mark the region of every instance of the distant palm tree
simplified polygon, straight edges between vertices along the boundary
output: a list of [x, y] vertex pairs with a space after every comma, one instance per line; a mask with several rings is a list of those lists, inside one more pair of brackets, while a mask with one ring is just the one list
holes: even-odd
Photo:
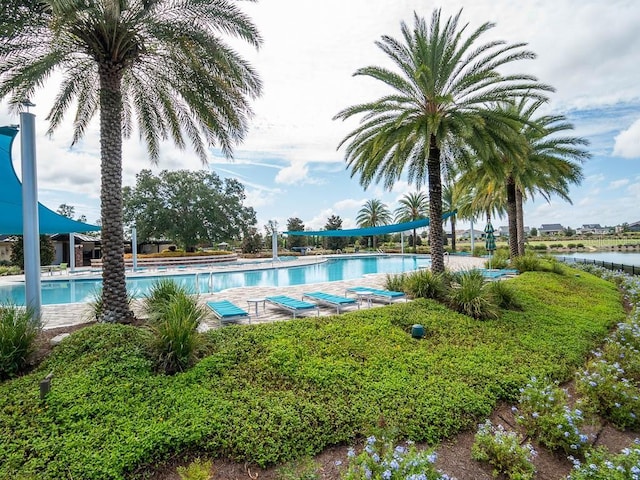
[[[399, 201], [400, 206], [395, 211], [395, 221], [399, 223], [409, 222], [421, 219], [427, 218], [428, 216], [429, 203], [427, 194], [423, 192], [406, 193]], [[415, 228], [413, 230], [413, 240], [414, 252], [417, 253], [417, 232]]]
[[471, 205], [472, 199], [471, 195], [469, 191], [457, 185], [453, 185], [450, 183], [446, 183], [443, 187], [442, 193], [443, 211], [452, 212], [448, 219], [451, 227], [451, 249], [454, 253], [456, 250], [456, 222], [457, 218], [468, 219], [474, 218], [465, 213]]
[[378, 100], [346, 108], [334, 117], [344, 120], [363, 113], [360, 125], [342, 140], [339, 146], [349, 143], [346, 149], [346, 161], [353, 175], [359, 174], [361, 184], [366, 187], [383, 179], [385, 187], [390, 189], [404, 173], [417, 186], [429, 183], [430, 226], [429, 235], [433, 272], [444, 272], [443, 228], [441, 221], [442, 208], [441, 153], [454, 146], [458, 148], [466, 147], [475, 152], [484, 152], [506, 137], [506, 131], [513, 129], [513, 121], [490, 108], [491, 104], [527, 93], [537, 95], [552, 88], [538, 83], [533, 76], [521, 74], [502, 74], [499, 70], [518, 60], [535, 58], [535, 54], [522, 48], [525, 44], [519, 43], [507, 45], [502, 40], [479, 44], [479, 38], [495, 25], [487, 22], [464, 38], [468, 25], [458, 27], [460, 13], [441, 23], [440, 10], [434, 10], [430, 24], [415, 14], [413, 30], [403, 22], [401, 26], [403, 42], [387, 36], [375, 44], [395, 63], [399, 73], [386, 68], [373, 66], [358, 69], [355, 74], [371, 77], [386, 84], [392, 92]]
[[73, 144], [82, 137], [95, 113], [100, 112], [102, 240], [104, 321], [129, 321], [132, 316], [128, 303], [125, 283], [122, 198], [122, 138], [131, 136], [134, 118], [153, 162], [158, 160], [162, 141], [170, 137], [180, 149], [185, 147], [185, 134], [202, 160], [206, 163], [208, 146], [217, 146], [229, 158], [235, 144], [242, 140], [246, 132], [251, 111], [248, 100], [257, 96], [261, 89], [260, 80], [251, 66], [221, 40], [221, 34], [240, 38], [257, 47], [262, 43], [257, 29], [237, 7], [223, 0], [90, 0], [40, 0], [43, 10], [15, 29], [3, 30], [0, 40], [0, 99], [11, 94], [10, 102], [16, 108], [23, 100], [31, 97], [56, 70], [64, 74], [60, 91], [48, 116], [51, 133], [59, 126], [71, 105], [76, 104]]
[[[358, 226], [363, 227], [375, 227], [389, 224], [391, 220], [391, 214], [388, 208], [384, 203], [377, 199], [371, 199], [366, 202], [358, 212], [356, 219]], [[377, 248], [376, 235], [372, 235], [372, 239], [373, 249]]]

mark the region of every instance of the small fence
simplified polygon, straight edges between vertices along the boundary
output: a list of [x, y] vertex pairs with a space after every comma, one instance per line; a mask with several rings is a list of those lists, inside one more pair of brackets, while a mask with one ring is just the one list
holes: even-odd
[[615, 271], [621, 271], [628, 274], [633, 275], [640, 275], [640, 266], [628, 265], [618, 263], [587, 259], [571, 257], [558, 256], [557, 258], [566, 263], [572, 263], [591, 264]]

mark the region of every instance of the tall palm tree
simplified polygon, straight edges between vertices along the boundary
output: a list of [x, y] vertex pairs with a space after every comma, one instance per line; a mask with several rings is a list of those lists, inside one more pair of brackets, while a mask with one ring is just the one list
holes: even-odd
[[521, 74], [502, 74], [499, 70], [515, 61], [536, 58], [533, 53], [525, 49], [523, 43], [509, 44], [495, 40], [479, 44], [480, 37], [493, 27], [493, 23], [486, 23], [466, 36], [468, 25], [459, 26], [460, 13], [441, 23], [440, 10], [434, 10], [430, 24], [415, 14], [413, 30], [402, 21], [402, 42], [385, 35], [376, 44], [395, 64], [397, 71], [375, 66], [361, 68], [354, 74], [375, 78], [390, 87], [391, 92], [378, 100], [345, 108], [334, 117], [343, 120], [363, 113], [360, 125], [341, 141], [339, 148], [346, 144], [346, 160], [353, 176], [359, 174], [361, 184], [365, 187], [382, 179], [389, 190], [405, 171], [409, 180], [419, 186], [428, 182], [431, 220], [429, 235], [433, 272], [444, 272], [443, 226], [441, 222], [442, 202], [441, 153], [453, 146], [465, 146], [476, 152], [483, 152], [505, 136], [505, 130], [513, 129], [512, 121], [489, 107], [489, 105], [529, 91], [538, 96], [552, 88], [539, 84], [533, 76]]
[[509, 245], [511, 258], [524, 254], [524, 225], [522, 204], [524, 196], [540, 194], [549, 202], [551, 194], [556, 194], [571, 203], [568, 193], [569, 185], [579, 183], [582, 178], [581, 162], [590, 157], [583, 147], [587, 145], [587, 141], [579, 137], [559, 135], [574, 128], [563, 116], [549, 115], [534, 117], [535, 112], [544, 102], [523, 97], [514, 102], [503, 103], [495, 107], [520, 120], [520, 127], [510, 144], [520, 144], [523, 148], [498, 149], [485, 158], [480, 158], [471, 179], [464, 180], [489, 188], [497, 188], [498, 192], [493, 201], [506, 210], [509, 228]]
[[[358, 212], [356, 219], [358, 226], [363, 227], [375, 227], [388, 224], [391, 220], [391, 214], [388, 208], [384, 203], [377, 199], [371, 199], [366, 202]], [[377, 240], [375, 235], [372, 236], [373, 249], [377, 248]]]
[[62, 85], [48, 116], [51, 134], [59, 125], [72, 104], [76, 104], [73, 144], [82, 137], [89, 123], [98, 111], [100, 119], [101, 187], [104, 321], [128, 321], [132, 316], [127, 301], [124, 264], [122, 205], [122, 139], [132, 134], [134, 118], [153, 162], [158, 161], [161, 141], [171, 138], [179, 148], [185, 148], [185, 134], [202, 161], [206, 163], [208, 146], [217, 146], [226, 156], [231, 157], [234, 145], [243, 139], [251, 111], [248, 101], [260, 94], [261, 84], [257, 74], [248, 63], [222, 41], [221, 34], [237, 37], [256, 47], [260, 45], [261, 39], [254, 25], [237, 7], [224, 0], [58, 0], [35, 0], [44, 6], [43, 14], [0, 39], [0, 99], [10, 95], [10, 103], [15, 107], [44, 84], [55, 71], [63, 72]]
[[[428, 195], [424, 192], [411, 192], [404, 195], [399, 201], [400, 206], [395, 211], [395, 221], [399, 223], [415, 221], [416, 220], [427, 218], [429, 206]], [[417, 232], [415, 228], [413, 228], [413, 240], [414, 252], [417, 253]]]

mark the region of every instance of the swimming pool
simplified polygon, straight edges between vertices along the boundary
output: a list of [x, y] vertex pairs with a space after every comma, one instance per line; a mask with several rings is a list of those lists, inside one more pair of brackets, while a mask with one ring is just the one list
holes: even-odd
[[[368, 274], [387, 273], [392, 274], [413, 271], [430, 264], [429, 256], [392, 255], [394, 256], [372, 256], [345, 258], [331, 258], [325, 262], [307, 265], [232, 272], [169, 274], [158, 276], [132, 277], [127, 278], [127, 289], [137, 297], [142, 297], [159, 278], [171, 278], [194, 293], [208, 293], [219, 292], [230, 288], [260, 286], [288, 286], [356, 279]], [[42, 280], [42, 305], [78, 303], [92, 301], [102, 282], [98, 279], [78, 279]], [[23, 282], [9, 285], [0, 285], [0, 301], [23, 306], [25, 295], [25, 286]]]

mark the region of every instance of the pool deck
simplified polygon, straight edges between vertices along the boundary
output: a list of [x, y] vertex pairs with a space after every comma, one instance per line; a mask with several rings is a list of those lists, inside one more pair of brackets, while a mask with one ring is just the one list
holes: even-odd
[[[359, 279], [280, 287], [241, 287], [228, 289], [220, 292], [198, 294], [199, 301], [204, 305], [207, 301], [228, 300], [251, 313], [251, 324], [291, 319], [291, 314], [267, 305], [264, 309], [262, 302], [258, 306], [258, 315], [255, 314], [255, 303], [248, 304], [247, 299], [259, 299], [273, 295], [286, 295], [300, 300], [304, 292], [319, 291], [344, 296], [347, 288], [355, 286], [382, 288], [387, 274], [368, 274]], [[163, 270], [149, 269], [142, 272], [128, 272], [127, 276], [154, 276], [166, 274], [178, 274], [213, 273], [290, 267], [308, 265], [326, 261], [326, 256], [302, 256], [295, 260], [281, 261], [267, 261], [259, 263], [242, 263], [213, 266], [206, 268], [177, 268]], [[90, 306], [85, 303], [42, 305], [42, 317], [45, 330], [92, 322]], [[468, 256], [446, 256], [445, 263], [447, 268], [455, 271], [483, 267], [486, 259]], [[42, 279], [90, 278], [99, 276], [99, 272], [81, 268], [74, 272], [43, 274]], [[200, 329], [205, 330], [217, 328], [221, 325], [210, 312]], [[20, 281], [24, 281], [24, 275], [17, 276], [0, 277], [0, 284]], [[142, 316], [140, 299], [133, 301], [132, 308], [136, 316]], [[320, 315], [331, 315], [336, 313], [335, 308], [320, 306]], [[381, 307], [382, 303], [372, 302], [371, 307], [364, 303], [361, 308]], [[354, 305], [343, 309], [343, 311], [357, 310], [358, 306]], [[316, 315], [315, 311], [309, 311], [305, 316]], [[249, 323], [247, 320], [240, 323]]]

